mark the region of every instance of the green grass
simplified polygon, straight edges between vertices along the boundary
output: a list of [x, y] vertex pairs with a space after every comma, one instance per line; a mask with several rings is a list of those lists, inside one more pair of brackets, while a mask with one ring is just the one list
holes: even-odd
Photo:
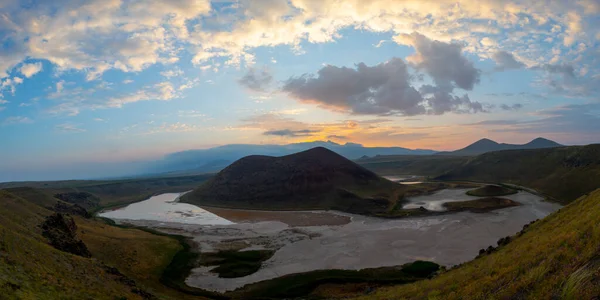
[[494, 185], [485, 185], [485, 186], [470, 190], [465, 193], [470, 196], [483, 197], [492, 197], [505, 196], [514, 194], [518, 193], [518, 191], [507, 187]]
[[487, 212], [498, 209], [516, 206], [521, 205], [518, 202], [503, 198], [493, 197], [487, 197], [478, 199], [465, 201], [447, 202], [442, 205], [450, 211], [456, 212], [461, 211], [469, 211], [478, 213]]
[[420, 156], [408, 155], [387, 155], [385, 156], [378, 156], [367, 159], [362, 159], [355, 161], [360, 165], [380, 175], [418, 175], [422, 176], [435, 177], [443, 174], [449, 170], [459, 166], [468, 161], [469, 157], [451, 156], [427, 155]]
[[[91, 253], [93, 258], [85, 258], [60, 251], [49, 245], [39, 226], [52, 211], [38, 205], [40, 200], [28, 200], [36, 193], [26, 192], [27, 200], [4, 190], [0, 190], [0, 294], [9, 299], [117, 299], [123, 297], [130, 299], [141, 299], [139, 290], [149, 293], [161, 299], [202, 299], [159, 284], [164, 269], [170, 264], [172, 257], [182, 249], [179, 241], [170, 237], [157, 235], [137, 229], [115, 227], [96, 220], [73, 216], [78, 228], [76, 237], [83, 241]], [[110, 267], [115, 267], [119, 272], [110, 271]]]
[[358, 270], [320, 270], [309, 272], [288, 275], [273, 279], [249, 285], [241, 289], [227, 294], [234, 298], [245, 299], [274, 299], [304, 297], [312, 293], [314, 289], [321, 285], [330, 284], [344, 284], [359, 283], [396, 284], [413, 282], [430, 277], [441, 268], [435, 263], [420, 261], [397, 267], [387, 267]]
[[600, 144], [584, 146], [575, 146], [546, 149], [524, 150], [514, 150], [486, 153], [473, 158], [466, 163], [449, 171], [435, 179], [444, 180], [469, 180], [482, 182], [514, 184], [534, 189], [563, 204], [569, 203], [582, 195], [590, 192], [600, 187]]
[[512, 238], [511, 242], [490, 254], [482, 256], [444, 273], [433, 279], [400, 286], [381, 288], [374, 294], [361, 299], [466, 299], [542, 299], [591, 299], [600, 294], [600, 265], [599, 260], [600, 228], [597, 223], [600, 212], [600, 189], [577, 200], [549, 216], [534, 223]]

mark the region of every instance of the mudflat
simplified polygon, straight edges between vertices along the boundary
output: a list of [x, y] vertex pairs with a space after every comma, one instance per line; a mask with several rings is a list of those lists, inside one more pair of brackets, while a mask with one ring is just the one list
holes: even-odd
[[350, 223], [351, 217], [337, 213], [325, 211], [270, 211], [252, 210], [236, 209], [222, 208], [202, 206], [202, 208], [220, 217], [236, 223], [252, 223], [268, 221], [278, 221], [293, 227], [302, 226], [344, 225]]

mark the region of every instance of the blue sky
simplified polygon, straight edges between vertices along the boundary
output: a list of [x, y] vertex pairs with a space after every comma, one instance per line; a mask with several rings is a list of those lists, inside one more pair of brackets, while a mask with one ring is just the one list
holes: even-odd
[[170, 152], [234, 143], [287, 143], [330, 139], [340, 143], [353, 142], [371, 146], [398, 146], [441, 150], [456, 149], [485, 136], [501, 142], [524, 143], [540, 135], [565, 144], [600, 143], [600, 53], [599, 46], [600, 4], [597, 0], [565, 1], [373, 1], [301, 0], [237, 1], [95, 0], [25, 1], [0, 1], [0, 172], [7, 178], [27, 178], [32, 174], [47, 174], [49, 170], [83, 169], [63, 176], [83, 176], [85, 167], [157, 159]]

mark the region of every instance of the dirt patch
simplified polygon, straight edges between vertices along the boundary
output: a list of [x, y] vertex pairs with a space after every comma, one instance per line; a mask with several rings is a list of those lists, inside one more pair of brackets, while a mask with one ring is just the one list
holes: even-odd
[[209, 207], [203, 206], [202, 208], [216, 215], [236, 223], [250, 222], [278, 221], [294, 227], [305, 226], [344, 225], [350, 223], [351, 219], [350, 217], [325, 211], [321, 212], [284, 211], [263, 211]]

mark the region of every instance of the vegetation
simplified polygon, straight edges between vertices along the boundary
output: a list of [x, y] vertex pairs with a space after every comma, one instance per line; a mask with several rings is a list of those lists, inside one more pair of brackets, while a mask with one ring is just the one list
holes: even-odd
[[439, 176], [467, 162], [470, 157], [431, 155], [385, 155], [362, 159], [355, 161], [360, 165], [380, 175], [416, 175], [434, 177]]
[[444, 207], [453, 212], [460, 211], [469, 211], [478, 213], [487, 212], [498, 209], [516, 206], [520, 206], [520, 203], [509, 199], [494, 197], [487, 197], [478, 199], [466, 201], [449, 202], [443, 203]]
[[[181, 247], [178, 241], [169, 237], [156, 235], [136, 229], [128, 229], [111, 226], [99, 221], [78, 216], [66, 217], [52, 217], [54, 212], [40, 205], [52, 198], [39, 198], [34, 202], [0, 189], [0, 294], [9, 299], [35, 299], [39, 298], [54, 299], [62, 298], [71, 299], [142, 299], [156, 296], [165, 299], [199, 299], [159, 284], [160, 276], [175, 254]], [[88, 250], [91, 258], [76, 255], [54, 248], [47, 232], [48, 228], [52, 231], [51, 235], [61, 241], [73, 236], [76, 248], [84, 245]], [[28, 190], [24, 195], [43, 195], [43, 192]]]
[[576, 200], [553, 214], [530, 225], [496, 250], [439, 275], [433, 279], [400, 286], [383, 288], [363, 299], [464, 299], [467, 294], [470, 299], [591, 299], [600, 294], [600, 264], [598, 248], [600, 241], [600, 229], [597, 225], [600, 212], [600, 189]]
[[481, 197], [494, 197], [510, 195], [515, 194], [518, 192], [517, 190], [502, 186], [494, 185], [486, 185], [466, 192], [467, 195]]
[[566, 147], [545, 149], [500, 151], [479, 155], [463, 165], [447, 172], [443, 175], [435, 178], [441, 180], [467, 180], [489, 182], [500, 182], [533, 188], [553, 199], [564, 204], [573, 201], [582, 195], [590, 192], [600, 187], [600, 144], [595, 145]]
[[8, 189], [12, 193], [23, 195], [28, 193], [32, 194], [29, 199], [44, 207], [50, 207], [49, 204], [54, 205], [59, 198], [62, 203], [75, 204], [84, 208], [91, 213], [97, 212], [103, 209], [113, 208], [141, 201], [157, 194], [173, 192], [182, 192], [191, 190], [214, 175], [212, 174], [199, 174], [201, 175], [149, 178], [142, 178], [115, 180], [80, 180], [37, 182], [18, 182], [0, 183], [0, 188]]
[[223, 278], [230, 278], [243, 277], [255, 273], [260, 269], [262, 262], [268, 260], [276, 251], [270, 250], [235, 251], [230, 250], [211, 253], [202, 253], [200, 257], [200, 265], [209, 266], [218, 266], [210, 271], [216, 273]]
[[319, 286], [329, 284], [368, 283], [381, 285], [382, 284], [396, 284], [412, 282], [432, 277], [441, 267], [433, 262], [417, 261], [416, 262], [397, 267], [387, 267], [357, 270], [320, 270], [283, 276], [273, 279], [252, 284], [240, 289], [227, 294], [233, 298], [246, 299], [272, 299], [304, 297], [312, 292]]

